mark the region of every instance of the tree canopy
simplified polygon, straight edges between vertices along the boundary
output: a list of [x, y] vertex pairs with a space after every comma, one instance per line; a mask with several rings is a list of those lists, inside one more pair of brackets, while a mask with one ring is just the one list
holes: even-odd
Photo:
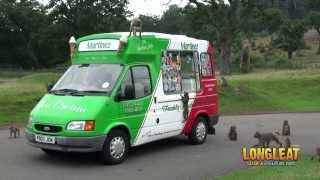
[[[194, 37], [208, 40], [215, 45], [218, 53], [221, 57], [220, 70], [222, 74], [231, 74], [231, 58], [235, 50], [244, 48], [238, 46], [245, 39], [252, 43], [251, 39], [256, 34], [268, 34], [276, 38], [277, 45], [285, 50], [294, 52], [299, 46], [303, 35], [302, 26], [306, 27], [304, 21], [308, 22], [309, 26], [319, 31], [319, 24], [320, 0], [231, 0], [227, 3], [223, 0], [184, 0], [190, 3], [184, 7], [176, 5], [169, 6], [162, 16], [140, 15], [143, 25], [143, 31], [148, 31], [188, 35]], [[72, 36], [78, 37], [89, 34], [95, 33], [121, 31], [128, 31], [132, 14], [128, 9], [128, 0], [110, 0], [106, 1], [96, 0], [49, 0], [47, 5], [40, 4], [37, 0], [0, 0], [0, 67], [25, 68], [48, 68], [67, 63], [69, 59], [68, 52], [68, 39]], [[285, 32], [299, 33], [291, 37]]]

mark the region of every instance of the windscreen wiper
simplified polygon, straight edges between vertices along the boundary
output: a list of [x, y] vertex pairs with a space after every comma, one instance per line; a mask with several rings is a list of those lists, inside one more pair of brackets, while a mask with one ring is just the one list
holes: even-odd
[[91, 90], [86, 90], [84, 91], [79, 91], [79, 93], [83, 93], [96, 94], [105, 94], [109, 93], [105, 91]]
[[73, 95], [78, 93], [80, 91], [73, 89], [59, 89], [55, 90], [52, 90], [49, 92], [57, 95], [67, 95], [65, 94]]

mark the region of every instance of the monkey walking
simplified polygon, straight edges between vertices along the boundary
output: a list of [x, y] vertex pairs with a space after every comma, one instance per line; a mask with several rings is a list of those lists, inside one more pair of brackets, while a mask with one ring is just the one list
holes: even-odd
[[288, 120], [285, 120], [283, 123], [282, 132], [282, 136], [290, 136], [290, 126], [288, 122]]
[[20, 137], [20, 129], [11, 125], [11, 127], [9, 129], [10, 134], [10, 138], [13, 138], [11, 137], [15, 138]]
[[317, 148], [316, 149], [316, 155], [311, 157], [311, 160], [315, 160], [317, 157], [319, 162], [320, 162], [320, 147], [319, 147]]
[[276, 135], [272, 133], [263, 133], [257, 132], [254, 134], [254, 138], [257, 138], [259, 141], [260, 142], [252, 147], [269, 147], [270, 142], [274, 141], [281, 147], [283, 146], [282, 143], [281, 143]]
[[236, 126], [231, 126], [230, 128], [229, 135], [228, 133], [229, 140], [233, 141], [237, 141], [237, 137]]
[[189, 104], [188, 106], [189, 102], [189, 96], [188, 92], [184, 92], [184, 95], [182, 96], [181, 97], [182, 102], [183, 106], [183, 115], [184, 121], [186, 121], [188, 117], [189, 111]]
[[130, 37], [132, 32], [135, 37], [137, 34], [137, 32], [139, 32], [139, 36], [141, 39], [142, 25], [142, 21], [138, 18], [135, 18], [131, 21], [130, 28], [129, 38]]

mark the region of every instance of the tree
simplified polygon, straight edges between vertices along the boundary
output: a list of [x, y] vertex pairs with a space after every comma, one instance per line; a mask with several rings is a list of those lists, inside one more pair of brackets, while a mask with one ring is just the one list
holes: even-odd
[[48, 25], [48, 20], [45, 11], [44, 7], [34, 0], [2, 0], [0, 3], [0, 23], [1, 21], [0, 30], [1, 35], [0, 40], [0, 55], [3, 62], [0, 63], [5, 66], [13, 66], [21, 68], [38, 68], [43, 66], [45, 60], [38, 55], [46, 52], [42, 52], [38, 49], [43, 45], [39, 38], [42, 28]]
[[320, 11], [320, 0], [305, 0], [306, 8], [307, 11]]
[[191, 4], [195, 4], [199, 10], [205, 12], [209, 20], [207, 23], [208, 24], [213, 26], [216, 33], [211, 36], [216, 36], [219, 44], [221, 56], [221, 68], [220, 73], [224, 75], [231, 74], [231, 70], [230, 68], [231, 64], [230, 60], [231, 52], [231, 48], [234, 40], [237, 34], [241, 31], [241, 27], [247, 22], [248, 18], [251, 14], [251, 13], [255, 6], [255, 0], [229, 0], [229, 3], [227, 3], [223, 0], [210, 1], [208, 0], [203, 1], [193, 0], [189, 0]]
[[56, 24], [64, 26], [66, 36], [74, 35], [79, 36], [100, 32], [106, 32], [123, 30], [123, 25], [127, 23], [126, 17], [131, 15], [127, 8], [128, 0], [110, 0], [106, 1], [96, 0], [50, 0], [48, 7], [50, 16], [52, 21]]
[[306, 30], [304, 22], [297, 20], [286, 20], [280, 28], [277, 38], [273, 40], [273, 44], [282, 49], [288, 52], [288, 59], [291, 59], [292, 57], [293, 52], [299, 49], [300, 48], [304, 45], [303, 38], [304, 34]]
[[[320, 34], [320, 12], [316, 12], [314, 11], [310, 13], [308, 17], [308, 21], [311, 27], [313, 27], [317, 32], [320, 37]], [[317, 53], [320, 54], [320, 38], [319, 39], [319, 45]]]
[[181, 34], [185, 33], [186, 25], [185, 17], [186, 15], [184, 12], [183, 8], [181, 8], [176, 5], [171, 5], [168, 10], [164, 12], [161, 18], [160, 23], [160, 28], [161, 32], [175, 34]]
[[143, 26], [142, 30], [146, 32], [155, 32], [159, 31], [159, 26], [160, 18], [157, 16], [152, 16], [140, 15], [139, 18], [141, 19]]
[[129, 22], [125, 17], [132, 15], [127, 9], [128, 0], [110, 0], [106, 1], [96, 0], [50, 0], [47, 8], [51, 24], [44, 31], [42, 39], [52, 46], [50, 51], [55, 53], [55, 56], [50, 59], [55, 59], [50, 65], [65, 63], [69, 59], [68, 50], [68, 39], [72, 36], [79, 37], [90, 34], [107, 32], [118, 31], [128, 31], [129, 27]]
[[280, 9], [276, 8], [269, 8], [262, 11], [262, 16], [261, 18], [262, 22], [261, 22], [264, 26], [266, 30], [270, 33], [273, 33], [279, 30], [280, 27], [284, 21], [285, 17], [283, 13]]

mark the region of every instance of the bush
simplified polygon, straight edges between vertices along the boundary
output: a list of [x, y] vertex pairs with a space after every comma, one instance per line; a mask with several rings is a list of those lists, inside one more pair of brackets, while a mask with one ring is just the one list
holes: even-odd
[[264, 57], [256, 55], [252, 55], [251, 59], [251, 63], [254, 68], [263, 68], [267, 65], [266, 64]]
[[278, 59], [274, 61], [274, 68], [277, 69], [284, 69], [291, 68], [292, 66], [291, 62], [285, 58], [279, 57]]
[[301, 62], [293, 61], [288, 59], [284, 57], [278, 56], [274, 61], [268, 64], [269, 67], [276, 69], [299, 69], [303, 68], [303, 66]]
[[266, 49], [266, 47], [265, 46], [260, 44], [257, 48], [258, 49], [260, 53], [265, 53]]
[[264, 57], [264, 58], [266, 62], [273, 61], [275, 58], [275, 53], [273, 49], [271, 48], [269, 48], [266, 52], [265, 50]]
[[300, 50], [299, 49], [296, 53], [296, 56], [299, 57], [304, 57], [306, 55]]

